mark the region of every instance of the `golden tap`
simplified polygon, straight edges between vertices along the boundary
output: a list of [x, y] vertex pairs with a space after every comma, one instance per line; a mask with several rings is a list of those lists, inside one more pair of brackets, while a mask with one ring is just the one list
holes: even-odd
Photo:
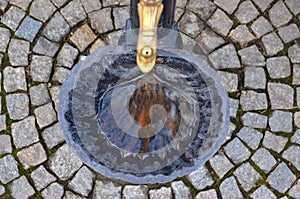
[[140, 27], [139, 31], [137, 47], [137, 64], [142, 72], [146, 73], [150, 72], [153, 68], [156, 62], [157, 42], [157, 29], [158, 25], [163, 9], [162, 0], [141, 0], [138, 6], [138, 11], [140, 23]]

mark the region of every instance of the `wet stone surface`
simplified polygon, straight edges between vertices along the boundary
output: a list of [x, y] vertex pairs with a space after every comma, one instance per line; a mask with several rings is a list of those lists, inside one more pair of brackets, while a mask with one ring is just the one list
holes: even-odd
[[300, 1], [296, 0], [189, 0], [177, 1], [176, 20], [179, 20], [179, 29], [182, 33], [185, 48], [192, 50], [197, 43], [220, 76], [229, 94], [230, 114], [230, 129], [220, 150], [203, 166], [188, 175], [169, 183], [156, 185], [134, 185], [109, 179], [97, 174], [81, 161], [71, 148], [67, 145], [57, 117], [61, 85], [69, 74], [73, 66], [98, 49], [110, 44], [117, 45], [128, 15], [130, 1], [110, 0], [95, 1], [91, 0], [0, 0], [0, 64], [1, 68], [0, 127], [0, 198], [62, 198], [66, 199], [101, 198], [182, 198], [186, 199], [225, 198], [281, 199], [300, 198], [299, 174], [300, 114], [300, 48], [299, 39]]

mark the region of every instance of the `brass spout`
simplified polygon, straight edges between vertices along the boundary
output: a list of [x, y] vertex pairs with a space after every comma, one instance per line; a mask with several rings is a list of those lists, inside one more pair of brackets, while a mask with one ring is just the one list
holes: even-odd
[[153, 68], [156, 62], [157, 42], [157, 29], [158, 25], [163, 9], [162, 0], [141, 0], [138, 6], [138, 11], [140, 23], [140, 27], [139, 32], [137, 46], [137, 64], [142, 72], [146, 73], [150, 72]]

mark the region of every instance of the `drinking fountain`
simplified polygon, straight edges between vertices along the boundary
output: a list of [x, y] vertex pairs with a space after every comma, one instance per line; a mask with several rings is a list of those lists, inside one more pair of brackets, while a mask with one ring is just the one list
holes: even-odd
[[84, 163], [97, 172], [109, 178], [136, 184], [166, 183], [174, 179], [188, 174], [205, 164], [219, 149], [225, 138], [228, 131], [229, 115], [228, 96], [216, 72], [210, 65], [204, 55], [200, 55], [183, 49], [181, 37], [176, 22], [174, 22], [175, 0], [131, 0], [131, 17], [126, 21], [126, 26], [117, 46], [107, 46], [96, 51], [84, 60], [73, 67], [70, 75], [64, 83], [60, 91], [59, 110], [59, 121], [67, 142], [74, 150]]

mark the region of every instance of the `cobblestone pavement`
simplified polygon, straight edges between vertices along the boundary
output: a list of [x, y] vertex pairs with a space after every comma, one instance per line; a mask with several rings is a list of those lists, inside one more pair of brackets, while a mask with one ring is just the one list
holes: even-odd
[[229, 92], [231, 121], [229, 135], [219, 152], [201, 168], [187, 176], [166, 184], [154, 185], [129, 185], [125, 183], [112, 181], [94, 172], [82, 163], [65, 143], [57, 118], [58, 97], [61, 85], [70, 72], [73, 65], [97, 49], [109, 44], [115, 44], [129, 15], [129, 0], [13, 0], [0, 0], [0, 63], [1, 67], [0, 130], [0, 198], [69, 198], [171, 198], [184, 199], [191, 198], [206, 199], [223, 198], [227, 199], [242, 198], [266, 199], [279, 198], [300, 198], [300, 25], [300, 0], [178, 0], [176, 14], [184, 40], [194, 39], [208, 56], [214, 68], [218, 69], [223, 83]]

